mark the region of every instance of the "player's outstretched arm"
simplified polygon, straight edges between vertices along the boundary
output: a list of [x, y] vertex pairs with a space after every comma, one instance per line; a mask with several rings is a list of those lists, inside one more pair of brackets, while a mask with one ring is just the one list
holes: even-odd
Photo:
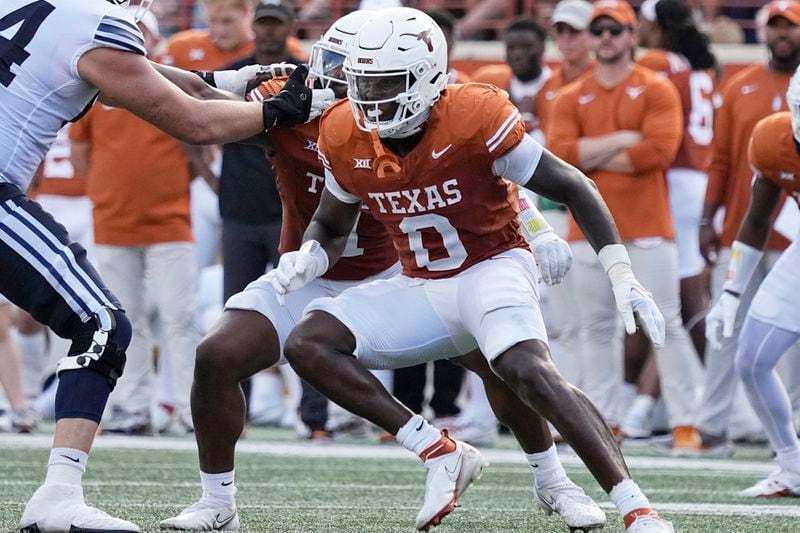
[[83, 55], [79, 61], [78, 68], [81, 78], [93, 84], [100, 90], [101, 100], [109, 105], [125, 108], [171, 135], [185, 142], [196, 144], [208, 144], [230, 142], [255, 135], [265, 129], [261, 106], [253, 103], [218, 101], [201, 101], [187, 95], [180, 89], [157, 72], [148, 60], [141, 56], [108, 48], [96, 48]]
[[153, 62], [151, 62], [153, 68], [188, 95], [201, 100], [221, 100], [244, 101], [244, 99], [232, 93], [215, 88], [207, 83], [199, 76], [196, 73], [173, 67]]
[[312, 91], [303, 84], [308, 68], [299, 68], [292, 74], [281, 92], [274, 97], [262, 103], [219, 101], [203, 101], [190, 97], [156, 71], [147, 59], [141, 56], [108, 48], [96, 48], [84, 54], [78, 62], [78, 70], [81, 78], [95, 85], [100, 91], [102, 101], [113, 106], [125, 108], [180, 140], [193, 144], [215, 144], [232, 142], [253, 136], [273, 127], [294, 125], [308, 120], [312, 105]]

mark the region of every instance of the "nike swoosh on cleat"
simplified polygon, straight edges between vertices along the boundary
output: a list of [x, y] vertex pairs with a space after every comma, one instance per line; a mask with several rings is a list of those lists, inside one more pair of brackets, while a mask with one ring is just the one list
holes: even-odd
[[212, 529], [219, 529], [223, 527], [227, 524], [233, 519], [236, 514], [235, 510], [231, 515], [224, 519], [220, 520], [221, 513], [217, 513], [217, 514], [212, 525]]
[[75, 463], [79, 463], [79, 458], [74, 458], [61, 454], [61, 456]]
[[463, 454], [455, 464], [452, 470], [445, 465], [444, 468], [448, 475], [451, 481], [456, 482], [458, 479], [458, 477], [463, 460]]

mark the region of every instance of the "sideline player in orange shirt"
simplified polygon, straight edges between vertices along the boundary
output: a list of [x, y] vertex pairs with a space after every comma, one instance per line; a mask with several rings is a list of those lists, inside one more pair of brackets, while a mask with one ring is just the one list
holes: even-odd
[[708, 37], [699, 31], [693, 22], [691, 9], [684, 0], [647, 0], [642, 6], [640, 13], [639, 45], [648, 49], [636, 62], [647, 67], [673, 82], [680, 94], [683, 110], [684, 134], [677, 156], [667, 172], [670, 206], [678, 249], [682, 313], [685, 325], [691, 325], [690, 333], [697, 352], [702, 356], [705, 350], [704, 324], [703, 317], [708, 305], [708, 281], [705, 272], [706, 264], [699, 250], [698, 232], [707, 181], [706, 171], [710, 162], [713, 131], [715, 81], [719, 76], [719, 64], [711, 51]]
[[[698, 231], [707, 181], [706, 170], [710, 160], [714, 107], [714, 83], [719, 71], [715, 57], [710, 51], [708, 38], [698, 30], [693, 21], [691, 10], [684, 0], [647, 0], [640, 11], [639, 45], [648, 49], [636, 62], [671, 81], [678, 90], [682, 102], [684, 131], [678, 154], [666, 174], [669, 192], [669, 202], [678, 253], [681, 315], [697, 353], [701, 360], [705, 352], [704, 318], [708, 305], [708, 275], [706, 264], [699, 250]], [[626, 380], [636, 380], [637, 395], [623, 421], [622, 429], [626, 436], [637, 438], [650, 437], [650, 417], [659, 393], [658, 374], [650, 347], [636, 336], [626, 340]]]
[[[633, 257], [636, 276], [645, 280], [666, 319], [666, 339], [664, 348], [655, 354], [674, 439], [680, 450], [696, 439], [694, 428], [694, 400], [700, 377], [700, 366], [680, 316], [678, 261], [664, 174], [676, 155], [681, 139], [682, 128], [680, 99], [674, 86], [650, 70], [635, 64], [630, 57], [636, 42], [636, 19], [631, 6], [622, 0], [601, 0], [595, 3], [590, 26], [597, 63], [592, 73], [562, 90], [556, 100], [553, 113], [559, 120], [552, 120], [548, 131], [549, 147], [557, 155], [586, 172], [596, 183], [613, 216], [628, 252]], [[580, 294], [593, 294], [595, 298], [583, 302], [578, 311], [581, 326], [587, 335], [580, 353], [584, 371], [583, 390], [614, 423], [620, 424], [625, 403], [617, 400], [623, 376], [618, 321], [613, 309], [613, 295], [591, 247], [573, 222], [570, 229], [570, 238], [576, 260], [572, 273]]]
[[[395, 275], [399, 270], [396, 251], [383, 226], [365, 210], [360, 214], [356, 229], [349, 235], [343, 258], [322, 277], [286, 297], [284, 304], [280, 306], [268, 277], [257, 280], [227, 302], [225, 313], [218, 326], [199, 346], [193, 396], [193, 413], [199, 449], [203, 497], [176, 517], [163, 521], [161, 526], [178, 529], [209, 529], [218, 515], [230, 518], [230, 525], [239, 524], [234, 498], [234, 448], [243, 428], [243, 406], [239, 382], [257, 371], [285, 360], [281, 354], [285, 339], [308, 303], [319, 297], [336, 295], [349, 287]], [[281, 244], [281, 253], [292, 253], [300, 248], [303, 234], [317, 206], [324, 187], [324, 168], [315, 151], [320, 122], [313, 122], [266, 135], [284, 210]], [[555, 451], [545, 422], [526, 406], [492, 373], [479, 353], [461, 358], [458, 363], [482, 375], [498, 415], [518, 436], [522, 448], [532, 457], [548, 456]], [[319, 84], [332, 87], [341, 98], [346, 88], [341, 67], [348, 42], [364, 21], [368, 20], [373, 12], [357, 11], [338, 20], [314, 47], [312, 54], [311, 75]], [[542, 492], [554, 500], [548, 510], [557, 512], [573, 527], [598, 526], [605, 522], [604, 514], [581, 489], [572, 483], [558, 463], [558, 469], [533, 475]], [[543, 240], [531, 235], [532, 242], [544, 250], [541, 268], [546, 271], [549, 265], [558, 261], [556, 248], [567, 246], [564, 242], [552, 243], [548, 236]], [[261, 100], [280, 90], [283, 80], [272, 80], [250, 94]], [[554, 273], [557, 282], [564, 273]]]
[[[800, 3], [794, 0], [776, 0], [769, 4], [766, 43], [769, 53], [769, 62], [752, 65], [732, 77], [722, 89], [722, 104], [716, 114], [709, 179], [700, 231], [701, 253], [714, 268], [712, 275], [712, 299], [720, 298], [731, 255], [731, 246], [749, 204], [753, 171], [747, 156], [747, 148], [753, 129], [759, 120], [775, 112], [787, 110], [785, 98], [791, 75], [800, 63]], [[732, 355], [737, 351], [738, 335], [755, 292], [752, 288], [743, 293], [732, 336], [709, 339], [705, 360], [706, 374], [703, 398], [695, 420], [702, 442], [699, 452], [709, 455], [731, 454], [733, 449], [728, 433], [737, 387]], [[762, 280], [790, 241], [778, 231], [773, 231], [768, 238], [763, 259], [753, 275], [755, 284]], [[717, 331], [721, 318], [713, 306], [706, 319], [707, 336]], [[726, 211], [721, 235], [717, 235], [712, 220], [722, 206]]]
[[[735, 366], [751, 404], [762, 423], [780, 468], [764, 479], [739, 494], [748, 497], [800, 496], [800, 443], [793, 423], [792, 408], [786, 389], [775, 370], [776, 364], [800, 338], [800, 234], [798, 234], [760, 284], [749, 308], [740, 334]], [[731, 259], [719, 303], [722, 313], [722, 334], [726, 337], [734, 335], [734, 324], [742, 293], [746, 290], [761, 259], [771, 228], [771, 221], [785, 193], [791, 197], [787, 201], [800, 201], [800, 73], [795, 73], [786, 96], [791, 111], [774, 114], [760, 121], [754, 129], [749, 147], [749, 158], [755, 173], [750, 205], [732, 245]]]
[[528, 406], [546, 415], [578, 453], [616, 503], [630, 531], [669, 532], [673, 527], [658, 517], [629, 475], [608, 426], [585, 396], [562, 380], [550, 359], [540, 311], [533, 258], [519, 230], [515, 190], [500, 176], [571, 206], [596, 247], [613, 280], [620, 307], [630, 331], [635, 329], [633, 313], [659, 346], [663, 340], [663, 319], [646, 290], [636, 281], [610, 215], [589, 179], [545, 151], [526, 132], [519, 112], [497, 88], [480, 84], [446, 86], [447, 49], [442, 33], [429, 17], [408, 7], [381, 11], [361, 28], [344, 64], [350, 101], [332, 105], [321, 122], [319, 153], [325, 166], [325, 190], [298, 252], [284, 255], [274, 273], [267, 275], [278, 294], [295, 292], [328, 270], [340, 257], [351, 228], [364, 205], [386, 227], [399, 254], [404, 274], [344, 291], [340, 296], [313, 301], [285, 343], [285, 355], [298, 374], [334, 401], [395, 435], [399, 443], [422, 458], [428, 471], [425, 498], [416, 526], [427, 531], [451, 511], [462, 493], [481, 472], [483, 460], [477, 450], [449, 438], [396, 401], [365, 368], [390, 368], [462, 355], [479, 347], [493, 369]]

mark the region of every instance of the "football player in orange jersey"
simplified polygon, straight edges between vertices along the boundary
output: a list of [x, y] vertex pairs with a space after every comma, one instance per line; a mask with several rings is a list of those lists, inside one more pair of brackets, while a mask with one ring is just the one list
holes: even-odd
[[[776, 364], [800, 337], [800, 234], [795, 220], [795, 239], [783, 253], [761, 283], [749, 307], [739, 338], [735, 366], [751, 404], [762, 422], [780, 468], [739, 495], [748, 497], [800, 496], [800, 444], [793, 422], [791, 403], [785, 387], [775, 371]], [[785, 192], [788, 196], [787, 202], [800, 202], [800, 71], [792, 77], [787, 94], [787, 103], [791, 112], [780, 112], [763, 119], [754, 128], [749, 147], [749, 159], [756, 174], [749, 208], [741, 224], [734, 242], [723, 291], [712, 311], [722, 323], [709, 333], [710, 341], [719, 345], [720, 335], [731, 338], [742, 293], [746, 290], [762, 257], [773, 218]]]
[[526, 133], [522, 118], [505, 93], [484, 84], [446, 85], [447, 50], [441, 31], [425, 14], [411, 8], [398, 8], [381, 11], [361, 28], [344, 63], [350, 101], [333, 105], [321, 123], [319, 149], [325, 168], [325, 191], [299, 251], [283, 255], [277, 269], [267, 275], [279, 295], [299, 290], [338, 261], [363, 204], [386, 227], [400, 255], [404, 274], [347, 290], [338, 297], [313, 301], [285, 344], [284, 355], [301, 376], [334, 401], [395, 435], [399, 443], [422, 458], [428, 471], [425, 498], [415, 524], [423, 531], [437, 525], [481, 472], [484, 460], [476, 449], [451, 439], [397, 402], [365, 368], [391, 368], [465, 354], [479, 347], [493, 369], [529, 407], [547, 416], [585, 462], [618, 507], [629, 531], [672, 532], [672, 525], [659, 517], [631, 477], [606, 422], [584, 395], [564, 382], [551, 362], [538, 301], [534, 260], [520, 232], [514, 190], [506, 179], [569, 205], [598, 252], [613, 284], [617, 303], [630, 333], [636, 329], [636, 318], [657, 346], [664, 342], [664, 321], [649, 293], [636, 280], [607, 208], [587, 177], [548, 153]]
[[[318, 297], [335, 295], [352, 286], [378, 279], [389, 278], [398, 272], [396, 250], [383, 227], [365, 210], [348, 240], [343, 258], [321, 278], [287, 296], [283, 306], [279, 304], [269, 279], [265, 277], [252, 283], [244, 291], [228, 299], [223, 319], [198, 348], [192, 407], [199, 450], [203, 496], [177, 516], [163, 521], [164, 528], [203, 530], [238, 527], [239, 521], [234, 498], [234, 447], [244, 425], [244, 406], [239, 383], [243, 379], [282, 360], [281, 349], [287, 336], [308, 303]], [[481, 374], [498, 416], [515, 432], [523, 449], [533, 458], [544, 457], [554, 468], [538, 476], [534, 468], [535, 483], [550, 480], [547, 495], [551, 497], [549, 511], [560, 513], [570, 527], [600, 527], [605, 521], [605, 515], [582, 490], [569, 480], [558, 462], [546, 423], [516, 397], [490, 369], [481, 355], [477, 353], [459, 358], [456, 362]], [[287, 253], [297, 250], [323, 190], [323, 168], [316, 151], [319, 123], [315, 121], [266, 136], [266, 141], [275, 169], [284, 210], [281, 251]], [[311, 66], [312, 78], [319, 88], [330, 87], [342, 98], [347, 89], [341, 68], [347, 43], [372, 12], [353, 12], [337, 21], [314, 47]], [[527, 209], [520, 199], [521, 217], [530, 233], [526, 234], [536, 247], [544, 281], [557, 284], [569, 268], [568, 245], [554, 235], [534, 209]], [[276, 79], [251, 92], [254, 99], [261, 100], [279, 91], [285, 81]]]

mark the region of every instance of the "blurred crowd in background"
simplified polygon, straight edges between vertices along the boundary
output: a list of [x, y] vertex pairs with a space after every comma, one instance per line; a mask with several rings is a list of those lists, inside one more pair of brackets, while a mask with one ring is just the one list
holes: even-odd
[[[448, 36], [452, 51], [458, 38], [502, 40], [507, 60], [468, 72], [452, 70], [451, 80], [492, 83], [509, 92], [535, 137], [557, 155], [608, 186], [600, 186], [643, 283], [652, 290], [668, 323], [665, 349], [655, 353], [642, 335], [624, 337], [603, 269], [563, 206], [540, 199], [540, 208], [556, 231], [571, 243], [576, 261], [564, 284], [545, 290], [545, 309], [555, 362], [569, 381], [585, 391], [611, 423], [620, 438], [646, 440], [671, 453], [730, 455], [734, 440], [764, 440], [759, 423], [739, 391], [733, 364], [735, 335], [718, 348], [705, 345], [704, 318], [722, 284], [734, 235], [749, 202], [750, 169], [746, 149], [751, 130], [763, 116], [787, 109], [784, 96], [792, 73], [800, 62], [800, 2], [706, 1], [691, 6], [682, 0], [649, 0], [632, 3], [637, 13], [611, 0], [607, 24], [589, 24], [593, 5], [583, 0], [563, 0], [557, 5], [529, 0], [361, 0], [311, 0], [293, 4], [286, 0], [158, 0], [141, 24], [152, 59], [189, 70], [218, 70], [256, 64], [307, 62], [309, 51], [301, 39], [316, 39], [332, 20], [359, 6], [372, 9], [407, 4], [429, 11]], [[268, 159], [260, 148], [240, 144], [217, 147], [189, 147], [120, 109], [99, 105], [64, 131], [39, 170], [33, 194], [87, 250], [109, 288], [124, 302], [135, 332], [125, 373], [110, 399], [101, 430], [119, 435], [188, 434], [193, 429], [188, 403], [196, 345], [222, 312], [223, 302], [277, 263], [282, 209]], [[55, 361], [66, 351], [65, 343], [8, 304], [0, 304], [0, 381], [5, 392], [3, 429], [31, 433], [42, 419], [52, 417]], [[491, 446], [499, 431], [479, 378], [444, 360], [434, 364], [378, 373], [388, 388], [411, 409], [432, 417], [437, 427], [449, 427], [454, 438]], [[392, 440], [310, 391], [287, 365], [261, 372], [246, 385], [250, 423], [296, 428], [301, 437], [327, 442], [343, 433]], [[645, 98], [633, 87], [607, 89], [604, 70], [594, 71], [597, 54], [622, 54], [633, 63], [642, 90], [666, 77], [676, 91]], [[709, 42], [750, 43], [769, 50], [769, 63], [736, 66], [737, 73], [722, 76], [722, 65], [710, 51]], [[796, 233], [797, 205], [786, 201], [759, 274], [761, 278]], [[800, 365], [793, 355], [786, 358], [780, 373], [796, 403], [800, 403]], [[553, 39], [562, 61], [546, 64], [543, 49]]]

